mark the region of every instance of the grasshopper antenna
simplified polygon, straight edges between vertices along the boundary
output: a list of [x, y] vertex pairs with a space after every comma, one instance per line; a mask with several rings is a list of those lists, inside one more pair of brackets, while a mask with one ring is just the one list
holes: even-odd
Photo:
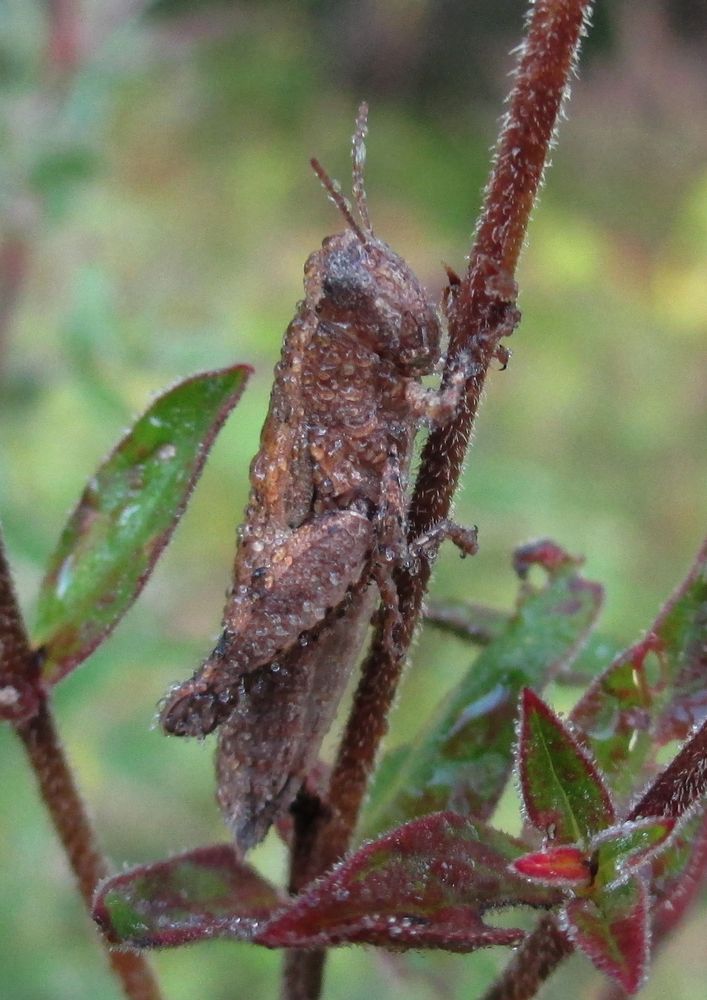
[[372, 236], [373, 232], [369, 217], [364, 179], [364, 172], [366, 156], [365, 140], [368, 132], [368, 106], [366, 102], [362, 102], [358, 110], [352, 144], [352, 187], [353, 195], [359, 214], [364, 231]]
[[367, 236], [354, 218], [351, 206], [343, 194], [338, 183], [329, 176], [316, 158], [311, 158], [310, 163], [312, 168], [332, 200], [346, 220], [348, 224], [363, 245], [368, 242]]

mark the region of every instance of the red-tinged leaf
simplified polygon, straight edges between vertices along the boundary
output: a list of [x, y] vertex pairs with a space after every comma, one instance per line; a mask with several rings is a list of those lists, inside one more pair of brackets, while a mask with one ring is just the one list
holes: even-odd
[[504, 632], [480, 653], [466, 677], [445, 699], [411, 745], [385, 758], [376, 778], [362, 825], [365, 837], [375, 835], [413, 817], [445, 809], [487, 819], [497, 804], [512, 768], [518, 695], [525, 685], [540, 690], [555, 675], [571, 663], [596, 620], [602, 601], [602, 588], [581, 578], [571, 564], [555, 569], [543, 589], [526, 590], [515, 614], [507, 620]]
[[542, 567], [551, 575], [570, 566], [577, 566], [582, 564], [584, 559], [572, 556], [552, 539], [539, 539], [517, 548], [514, 553], [513, 560], [513, 565], [516, 572], [521, 579], [526, 578], [532, 566], [536, 565]]
[[110, 944], [139, 948], [173, 947], [194, 941], [218, 936], [242, 940], [251, 939], [257, 928], [285, 902], [283, 896], [251, 867], [237, 860], [232, 846], [224, 844], [197, 849], [162, 862], [140, 866], [104, 881], [97, 890], [93, 915]]
[[513, 944], [524, 936], [519, 929], [498, 929], [484, 925], [481, 916], [486, 909], [503, 905], [553, 906], [563, 900], [558, 891], [534, 885], [509, 870], [509, 863], [525, 851], [524, 845], [510, 836], [452, 813], [439, 813], [408, 823], [378, 840], [365, 845], [304, 892], [284, 911], [273, 918], [253, 939], [270, 947], [316, 947], [358, 942], [401, 948], [436, 948], [464, 952], [495, 944]]
[[532, 690], [526, 688], [522, 694], [518, 749], [518, 765], [523, 799], [528, 818], [537, 828], [551, 839], [563, 843], [587, 843], [592, 836], [614, 822], [614, 808], [602, 777], [586, 752], [559, 718]]
[[596, 866], [595, 884], [613, 888], [666, 847], [667, 841], [674, 829], [676, 821], [671, 818], [647, 817], [636, 821], [626, 821], [599, 834], [593, 841], [591, 846], [594, 850], [594, 862]]
[[591, 879], [590, 862], [586, 851], [570, 846], [564, 846], [524, 855], [511, 863], [511, 868], [522, 876], [540, 884], [565, 888], [589, 886]]
[[[646, 679], [645, 662], [649, 654], [657, 652], [656, 638], [652, 635], [618, 656], [607, 670], [594, 681], [570, 715], [572, 722], [581, 729], [599, 764], [614, 790], [624, 795], [632, 790], [638, 774], [650, 751], [650, 715], [651, 693]], [[625, 766], [630, 752], [632, 767]]]
[[572, 712], [571, 719], [586, 735], [588, 743], [613, 790], [623, 797], [632, 793], [656, 747], [675, 737], [684, 738], [694, 724], [703, 721], [707, 707], [707, 582], [706, 578], [707, 548], [705, 543], [687, 578], [669, 600], [644, 639], [617, 657], [608, 669], [593, 682]]
[[702, 723], [707, 717], [707, 542], [706, 540], [686, 580], [672, 597], [653, 628], [664, 644], [669, 686], [667, 704], [656, 724], [656, 738], [661, 745], [673, 739], [685, 739], [693, 727]]
[[604, 891], [591, 898], [575, 898], [568, 903], [562, 917], [563, 928], [575, 945], [585, 953], [599, 970], [610, 976], [630, 995], [638, 991], [646, 976], [650, 952], [649, 903], [645, 884], [638, 878], [634, 877], [616, 889]]
[[698, 806], [704, 798], [707, 791], [707, 719], [702, 725], [684, 745], [674, 759], [652, 783], [636, 805], [630, 810], [629, 819], [638, 819], [644, 817], [679, 817]]
[[653, 898], [653, 934], [656, 941], [663, 941], [681, 921], [705, 884], [705, 875], [707, 871], [707, 810], [703, 810], [683, 824], [672, 839], [667, 848], [653, 860], [651, 887]]
[[250, 370], [245, 365], [192, 376], [156, 399], [100, 467], [87, 486], [60, 539], [40, 591], [35, 642], [43, 653], [43, 681], [52, 685], [83, 661], [108, 635], [139, 594], [176, 525], [200, 473], [213, 440], [241, 395]]

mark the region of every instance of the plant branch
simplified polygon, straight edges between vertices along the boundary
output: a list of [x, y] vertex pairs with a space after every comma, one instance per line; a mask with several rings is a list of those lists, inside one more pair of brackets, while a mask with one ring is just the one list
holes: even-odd
[[[448, 516], [487, 374], [501, 338], [512, 330], [514, 319], [514, 272], [575, 56], [589, 3], [576, 0], [539, 0], [534, 7], [501, 134], [467, 273], [459, 286], [450, 285], [449, 325], [450, 345], [445, 374], [446, 384], [461, 369], [469, 372], [464, 400], [452, 421], [429, 434], [410, 507], [410, 539], [418, 537]], [[415, 629], [431, 571], [431, 562], [422, 560], [417, 574], [401, 569], [396, 580], [404, 625], [397, 652], [390, 649], [380, 626], [366, 662], [331, 780], [329, 805], [341, 832], [329, 851], [329, 863], [344, 852], [354, 827], [380, 742], [387, 730], [387, 718]]]
[[[5, 680], [3, 691], [11, 690], [14, 683], [20, 691], [22, 683], [29, 685], [34, 696], [33, 715], [15, 723], [16, 732], [23, 744], [46, 806], [75, 876], [82, 897], [90, 915], [93, 895], [97, 883], [109, 873], [109, 866], [100, 851], [83, 803], [77, 789], [55, 727], [47, 697], [41, 690], [37, 676], [36, 660], [30, 646], [16, 599], [2, 541], [0, 537], [0, 661]], [[160, 992], [149, 965], [143, 957], [130, 953], [108, 952], [108, 960], [128, 1000], [160, 1000]]]
[[573, 947], [566, 935], [560, 930], [554, 917], [549, 915], [541, 918], [533, 932], [529, 935], [499, 978], [484, 995], [482, 1000], [530, 1000], [536, 993], [542, 984], [564, 959], [572, 953]]
[[[442, 384], [447, 386], [460, 370], [465, 373], [465, 396], [453, 421], [429, 434], [410, 506], [409, 536], [412, 541], [448, 516], [487, 374], [501, 339], [511, 333], [519, 318], [515, 306], [515, 270], [586, 20], [592, 5], [589, 0], [536, 0], [531, 9], [526, 40], [520, 55], [508, 112], [504, 119], [467, 272], [461, 281], [451, 276], [447, 299], [450, 345]], [[330, 819], [321, 812], [313, 848], [307, 853], [294, 850], [293, 881], [300, 884], [330, 868], [348, 849], [378, 750], [388, 727], [388, 716], [418, 620], [432, 565], [424, 558], [415, 574], [403, 568], [395, 575], [402, 621], [395, 650], [387, 640], [385, 623], [379, 622], [362, 674], [331, 778], [328, 803]], [[289, 993], [290, 1000], [302, 995]]]

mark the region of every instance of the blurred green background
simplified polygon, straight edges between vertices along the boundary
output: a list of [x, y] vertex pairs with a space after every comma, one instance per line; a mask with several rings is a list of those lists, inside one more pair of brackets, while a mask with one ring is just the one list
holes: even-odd
[[[106, 850], [118, 864], [150, 859], [225, 837], [213, 798], [210, 745], [166, 740], [152, 726], [155, 704], [169, 684], [189, 674], [217, 631], [238, 519], [282, 333], [300, 296], [303, 260], [340, 223], [306, 163], [313, 153], [348, 187], [350, 131], [359, 99], [370, 101], [368, 197], [376, 231], [406, 257], [436, 296], [443, 284], [442, 260], [460, 269], [469, 243], [524, 10], [522, 0], [320, 0], [220, 3], [189, 0], [0, 0], [0, 511], [19, 592], [29, 618], [43, 566], [87, 477], [151, 394], [183, 375], [237, 361], [251, 362], [258, 372], [216, 446], [189, 510], [140, 601], [108, 643], [58, 689], [56, 714]], [[492, 374], [456, 509], [457, 520], [479, 524], [482, 553], [461, 565], [452, 551], [441, 555], [433, 593], [509, 606], [515, 592], [509, 554], [517, 543], [546, 534], [587, 559], [586, 574], [606, 584], [605, 630], [625, 641], [635, 638], [686, 570], [704, 532], [707, 285], [707, 16], [702, 0], [601, 0], [548, 180], [534, 218], [519, 277], [523, 317], [508, 372]], [[0, 732], [0, 995], [8, 1000], [117, 998], [13, 734]], [[345, 1000], [403, 994], [414, 999], [475, 997], [506, 954], [396, 956], [350, 948], [331, 956], [327, 995]], [[156, 956], [169, 1000], [276, 997], [279, 956], [243, 946], [213, 943]], [[470, 661], [468, 650], [421, 636], [392, 725], [391, 745], [405, 738]], [[646, 998], [704, 996], [704, 922], [695, 917], [659, 959]], [[546, 988], [546, 997], [595, 996], [598, 981], [582, 958], [573, 958]], [[274, 878], [281, 878], [285, 858], [271, 837], [254, 858]]]

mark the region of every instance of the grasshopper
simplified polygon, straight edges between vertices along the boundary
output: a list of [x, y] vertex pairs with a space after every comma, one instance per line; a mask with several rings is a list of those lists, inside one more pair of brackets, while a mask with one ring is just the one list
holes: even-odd
[[463, 378], [442, 391], [423, 388], [420, 379], [438, 367], [442, 332], [439, 315], [408, 265], [372, 232], [363, 180], [368, 107], [360, 107], [353, 140], [353, 195], [358, 214], [315, 159], [312, 167], [347, 223], [346, 231], [326, 238], [304, 265], [304, 298], [286, 332], [258, 452], [250, 468], [250, 497], [241, 528], [221, 635], [211, 654], [191, 679], [168, 692], [159, 717], [166, 733], [202, 737], [221, 726], [217, 762], [219, 803], [242, 851], [261, 840], [270, 825], [292, 801], [317, 755], [363, 643], [379, 593], [389, 620], [388, 637], [393, 643], [398, 603], [392, 571], [438, 545], [448, 534], [465, 553], [477, 550], [475, 529], [464, 530], [445, 522], [412, 545], [406, 543], [406, 490], [414, 438], [422, 422], [447, 420], [454, 412]]

